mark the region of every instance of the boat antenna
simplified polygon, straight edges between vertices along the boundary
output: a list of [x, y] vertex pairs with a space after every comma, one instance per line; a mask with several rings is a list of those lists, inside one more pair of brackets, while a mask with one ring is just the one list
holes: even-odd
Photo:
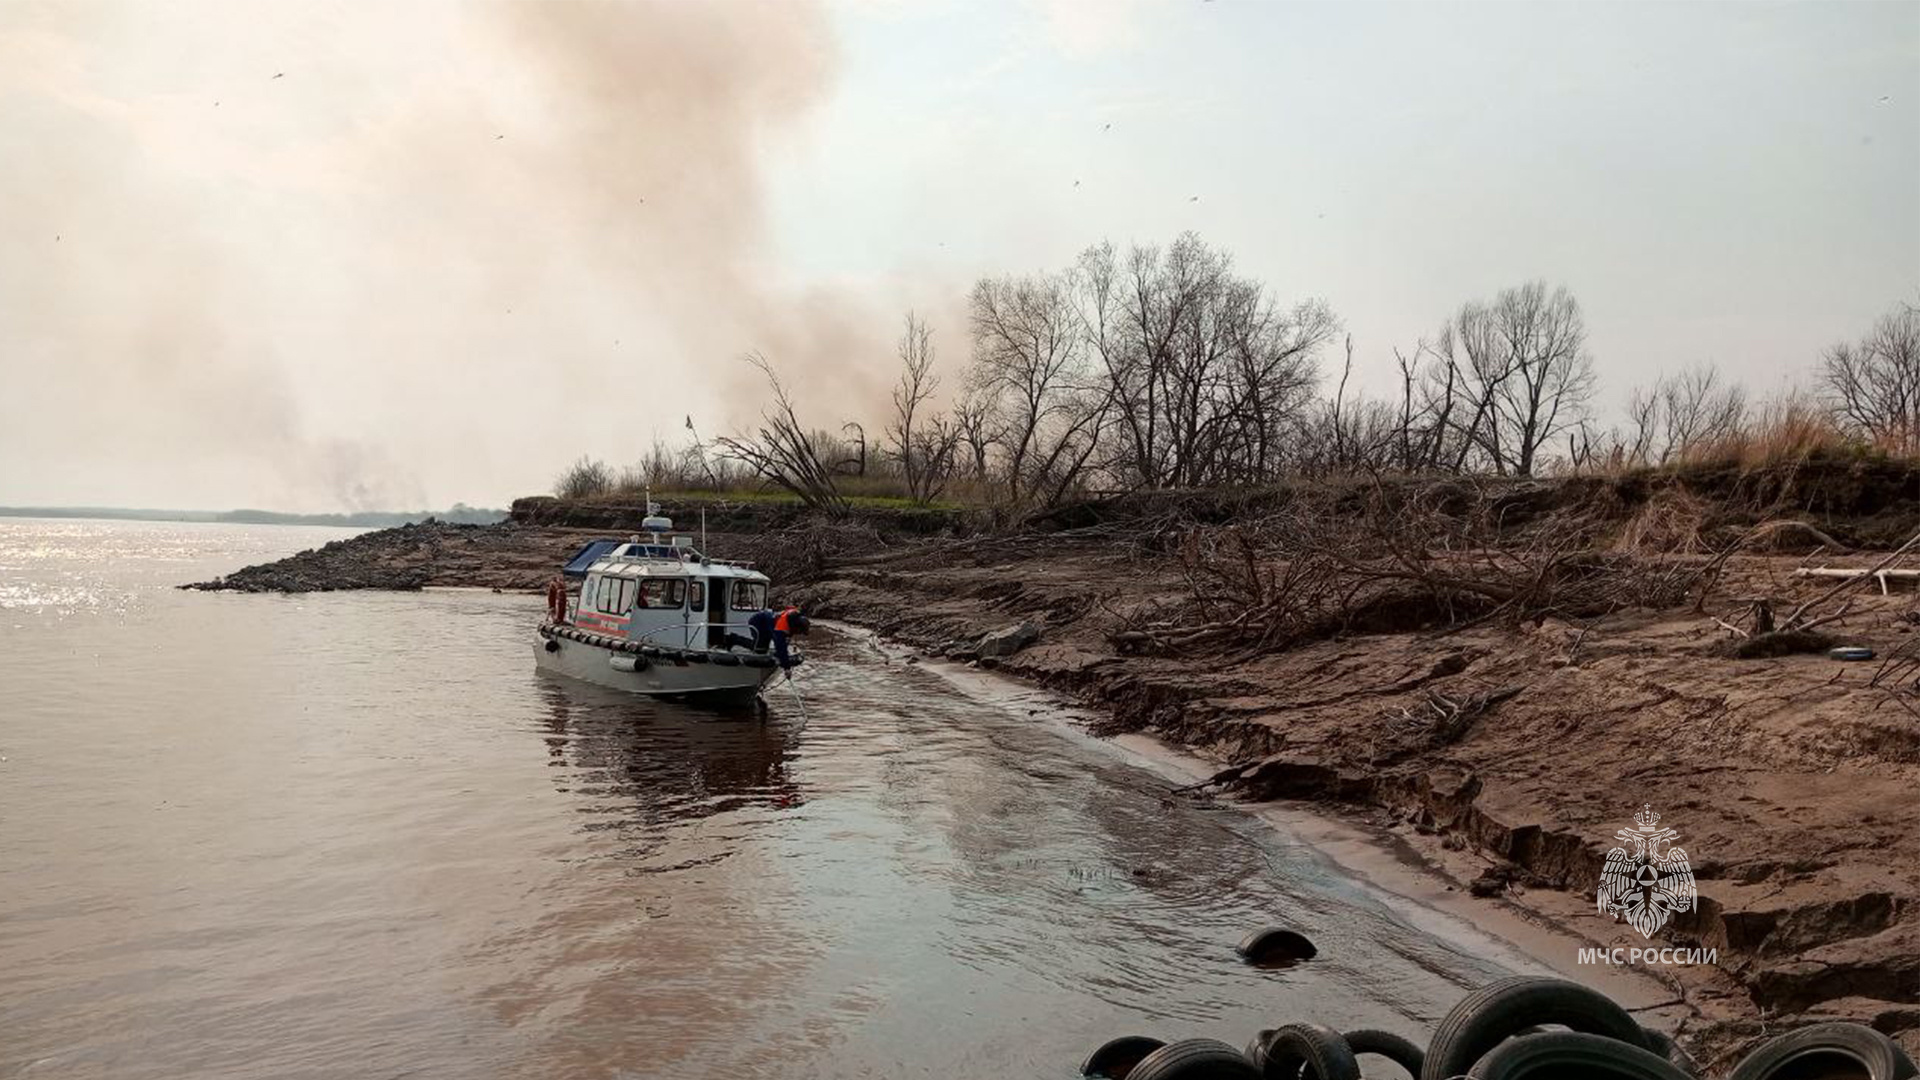
[[700, 521], [701, 533], [700, 552], [704, 556], [707, 550], [707, 533], [705, 508], [703, 504], [700, 511]]

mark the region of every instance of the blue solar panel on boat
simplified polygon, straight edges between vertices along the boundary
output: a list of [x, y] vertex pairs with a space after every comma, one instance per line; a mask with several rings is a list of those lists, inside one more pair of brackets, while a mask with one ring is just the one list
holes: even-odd
[[614, 549], [620, 546], [623, 541], [617, 540], [597, 540], [588, 543], [564, 565], [563, 574], [568, 577], [584, 577], [592, 563], [606, 555]]

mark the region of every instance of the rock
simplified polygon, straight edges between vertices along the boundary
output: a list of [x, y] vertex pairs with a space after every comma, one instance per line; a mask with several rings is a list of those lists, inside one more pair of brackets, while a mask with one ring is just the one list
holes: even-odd
[[1029, 621], [1017, 624], [983, 635], [977, 645], [978, 654], [983, 657], [1010, 656], [1036, 641], [1040, 635], [1040, 629]]
[[1476, 897], [1489, 897], [1499, 895], [1507, 891], [1512, 875], [1510, 869], [1503, 867], [1490, 867], [1469, 883], [1469, 893]]

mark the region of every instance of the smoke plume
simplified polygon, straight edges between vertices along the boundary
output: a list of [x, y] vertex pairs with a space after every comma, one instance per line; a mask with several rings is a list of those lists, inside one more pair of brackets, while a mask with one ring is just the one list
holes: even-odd
[[544, 487], [556, 466], [583, 452], [626, 461], [691, 413], [709, 428], [751, 417], [762, 395], [737, 357], [760, 348], [823, 402], [882, 400], [897, 306], [789, 289], [770, 267], [763, 165], [830, 91], [837, 57], [823, 10], [812, 4], [575, 2], [309, 7], [223, 3], [0, 7], [0, 200], [0, 378], [0, 502], [148, 502], [356, 509], [495, 498]]

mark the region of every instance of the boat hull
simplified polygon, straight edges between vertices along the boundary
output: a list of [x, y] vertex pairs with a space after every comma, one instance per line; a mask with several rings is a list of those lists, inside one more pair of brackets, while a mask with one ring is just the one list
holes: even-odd
[[635, 654], [624, 649], [619, 642], [585, 641], [543, 629], [541, 638], [535, 642], [536, 665], [540, 670], [627, 692], [659, 697], [752, 700], [763, 684], [779, 672], [777, 666], [754, 666], [771, 663], [768, 657], [743, 654], [648, 651], [654, 655]]

